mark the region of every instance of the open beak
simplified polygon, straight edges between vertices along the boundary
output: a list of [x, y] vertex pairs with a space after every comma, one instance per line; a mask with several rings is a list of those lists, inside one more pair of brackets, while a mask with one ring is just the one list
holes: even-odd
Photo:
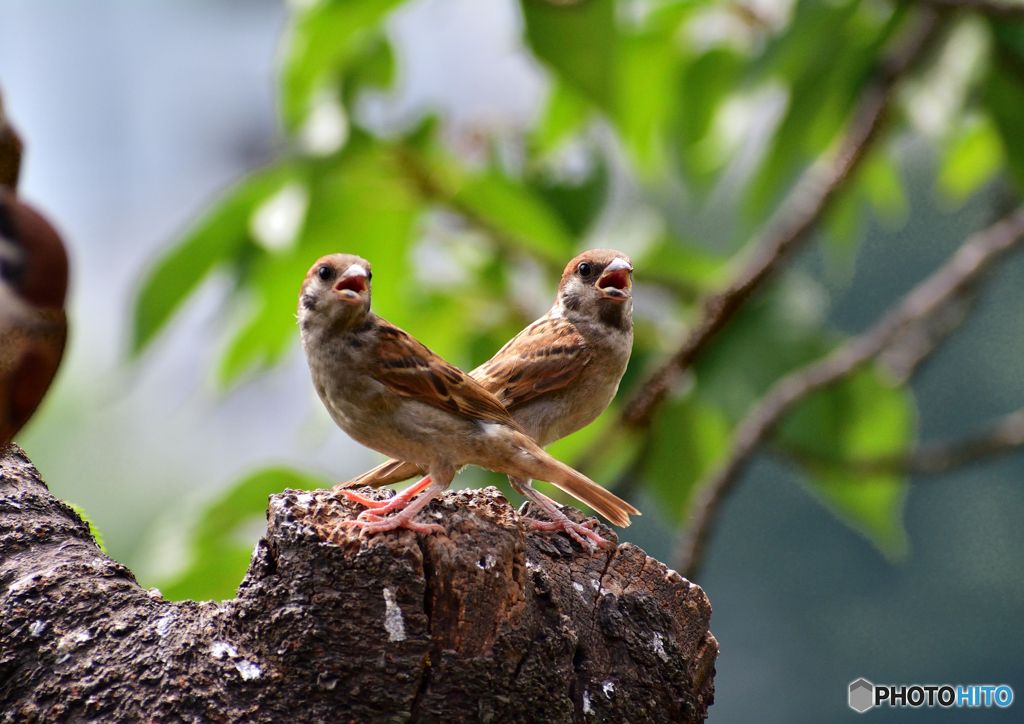
[[333, 288], [343, 302], [356, 303], [361, 302], [364, 296], [368, 291], [368, 272], [364, 267], [358, 264], [353, 264], [338, 279]]
[[597, 282], [597, 286], [602, 292], [605, 298], [621, 301], [630, 298], [632, 281], [631, 277], [632, 267], [628, 262], [620, 258], [616, 258], [607, 266]]

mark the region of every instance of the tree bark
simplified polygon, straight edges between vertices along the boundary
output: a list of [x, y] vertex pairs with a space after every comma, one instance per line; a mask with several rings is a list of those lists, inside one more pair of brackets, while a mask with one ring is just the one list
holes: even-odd
[[629, 543], [591, 554], [562, 536], [525, 531], [519, 517], [496, 489], [448, 492], [426, 510], [447, 532], [426, 536], [405, 530], [363, 539], [343, 523], [360, 510], [326, 491], [287, 491], [270, 497], [267, 534], [257, 545], [236, 599], [221, 602], [165, 601], [155, 589], [142, 590], [129, 569], [102, 554], [81, 517], [51, 494], [20, 447], [0, 448], [0, 722], [702, 722], [712, 701], [717, 642], [708, 630], [711, 608], [703, 591]]

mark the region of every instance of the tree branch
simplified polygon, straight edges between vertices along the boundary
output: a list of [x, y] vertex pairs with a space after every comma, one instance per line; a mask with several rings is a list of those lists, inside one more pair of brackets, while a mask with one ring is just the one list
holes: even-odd
[[649, 377], [624, 406], [620, 419], [623, 424], [635, 427], [644, 427], [650, 424], [653, 413], [666, 396], [681, 372], [688, 368], [754, 293], [777, 272], [785, 260], [808, 238], [832, 202], [843, 188], [880, 134], [895, 96], [894, 90], [898, 82], [927, 50], [941, 28], [940, 14], [929, 8], [922, 8], [915, 16], [901, 39], [901, 43], [883, 60], [875, 77], [867, 86], [856, 103], [851, 122], [838, 152], [820, 160], [809, 169], [783, 204], [762, 236], [752, 244], [754, 250], [744, 269], [726, 290], [705, 300], [701, 320], [674, 355]]
[[923, 322], [972, 285], [998, 258], [1018, 245], [1024, 233], [1024, 206], [1019, 208], [986, 230], [971, 236], [944, 265], [910, 292], [871, 329], [849, 341], [824, 358], [780, 379], [753, 408], [739, 425], [733, 439], [733, 446], [726, 463], [700, 488], [703, 492], [696, 507], [692, 525], [684, 546], [677, 555], [678, 567], [688, 577], [693, 578], [701, 567], [711, 533], [717, 521], [722, 502], [734, 486], [753, 454], [795, 404], [809, 395], [841, 379], [880, 354], [909, 327]]
[[568, 537], [530, 532], [497, 489], [447, 492], [425, 511], [446, 530], [428, 537], [405, 530], [364, 538], [343, 523], [353, 520], [359, 508], [324, 491], [287, 490], [270, 498], [267, 532], [257, 545], [236, 598], [222, 602], [165, 601], [156, 589], [142, 590], [128, 569], [103, 555], [79, 515], [52, 496], [24, 453], [13, 444], [0, 449], [0, 717], [6, 722], [215, 722], [257, 724], [332, 722], [515, 722], [624, 721], [646, 724], [703, 721], [713, 700], [717, 643], [708, 628], [712, 609], [703, 591], [629, 543], [593, 554], [570, 543]]
[[935, 475], [950, 472], [973, 463], [1002, 456], [1016, 451], [1024, 447], [1024, 410], [1018, 410], [991, 421], [976, 433], [962, 439], [925, 443], [909, 454], [891, 457], [848, 459], [840, 460], [822, 457], [805, 451], [783, 447], [779, 450], [787, 456], [802, 461], [842, 466], [855, 473], [865, 475], [878, 474]]

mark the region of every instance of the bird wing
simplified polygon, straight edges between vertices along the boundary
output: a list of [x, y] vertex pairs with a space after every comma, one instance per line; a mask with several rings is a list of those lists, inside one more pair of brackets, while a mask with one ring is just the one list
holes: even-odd
[[371, 366], [371, 376], [396, 393], [465, 418], [503, 424], [518, 430], [522, 430], [498, 399], [463, 371], [451, 365], [401, 329], [381, 319], [378, 325], [378, 352]]
[[511, 411], [539, 395], [568, 386], [580, 373], [593, 356], [593, 350], [572, 323], [562, 318], [545, 316], [527, 327], [509, 342], [490, 360], [469, 374], [502, 402]]

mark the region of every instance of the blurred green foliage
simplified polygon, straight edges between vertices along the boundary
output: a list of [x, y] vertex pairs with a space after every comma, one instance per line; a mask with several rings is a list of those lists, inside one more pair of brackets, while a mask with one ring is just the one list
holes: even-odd
[[[486, 359], [530, 319], [516, 302], [513, 269], [539, 269], [552, 290], [564, 263], [582, 248], [615, 202], [608, 190], [616, 173], [634, 185], [650, 212], [659, 216], [649, 237], [631, 246], [638, 295], [636, 346], [619, 401], [679, 342], [681, 330], [696, 321], [701, 296], [725, 287], [747, 250], [746, 244], [810, 163], [836, 145], [862, 92], [917, 10], [912, 3], [877, 0], [799, 0], [771, 5], [709, 0], [522, 0], [523, 42], [548, 73], [549, 93], [537, 123], [517, 133], [483, 138], [484, 156], [470, 158], [452, 143], [445, 118], [426, 117], [400, 131], [384, 133], [360, 121], [359, 100], [368, 92], [387, 92], [400, 72], [385, 25], [396, 0], [320, 0], [293, 11], [280, 73], [280, 109], [286, 149], [278, 160], [230, 189], [150, 270], [135, 301], [133, 348], [139, 354], [158, 335], [181, 305], [213, 271], [230, 273], [235, 300], [247, 304], [248, 316], [229, 332], [216, 376], [225, 387], [275, 364], [298, 340], [294, 317], [297, 290], [307, 268], [322, 254], [342, 250], [367, 256], [375, 267], [374, 309], [467, 370]], [[699, 483], [727, 453], [732, 428], [776, 379], [832, 350], [843, 338], [826, 324], [822, 291], [807, 275], [789, 269], [742, 311], [697, 362], [687, 384], [658, 411], [649, 434], [615, 429], [615, 406], [591, 427], [552, 446], [552, 453], [575, 464], [598, 438], [606, 444], [584, 467], [595, 479], [612, 486], [628, 481], [647, 490], [668, 522], [682, 526]], [[825, 223], [826, 253], [852, 259], [869, 209], [889, 224], [900, 224], [908, 212], [898, 157], [899, 142], [917, 138], [932, 144], [940, 160], [935, 187], [950, 204], [960, 204], [1003, 172], [1024, 186], [1024, 25], [953, 13], [938, 47], [905, 90], [881, 138], [830, 209]], [[899, 475], [866, 471], [843, 462], [900, 455], [915, 441], [915, 404], [911, 391], [872, 367], [804, 401], [782, 424], [776, 442], [804, 472], [812, 494], [889, 556], [907, 548], [900, 514], [908, 482]], [[211, 506], [195, 529], [192, 567], [164, 592], [173, 597], [229, 597], [249, 559], [232, 534], [244, 521], [263, 513], [268, 493], [327, 483], [276, 468], [247, 477]], [[728, 243], [711, 249], [694, 240], [673, 209], [686, 202], [692, 208], [723, 187], [736, 202]], [[437, 284], [417, 273], [412, 256], [424, 244], [462, 271], [456, 282]], [[947, 106], [929, 111], [930, 94], [945, 93]], [[977, 58], [965, 71], [949, 58]]]
[[252, 545], [245, 535], [246, 528], [254, 524], [265, 528], [267, 501], [270, 495], [287, 489], [312, 490], [330, 485], [329, 481], [285, 468], [268, 468], [251, 474], [236, 483], [206, 507], [196, 524], [191, 538], [188, 564], [175, 580], [162, 588], [162, 594], [173, 600], [188, 598], [221, 600], [232, 598], [253, 553]]

